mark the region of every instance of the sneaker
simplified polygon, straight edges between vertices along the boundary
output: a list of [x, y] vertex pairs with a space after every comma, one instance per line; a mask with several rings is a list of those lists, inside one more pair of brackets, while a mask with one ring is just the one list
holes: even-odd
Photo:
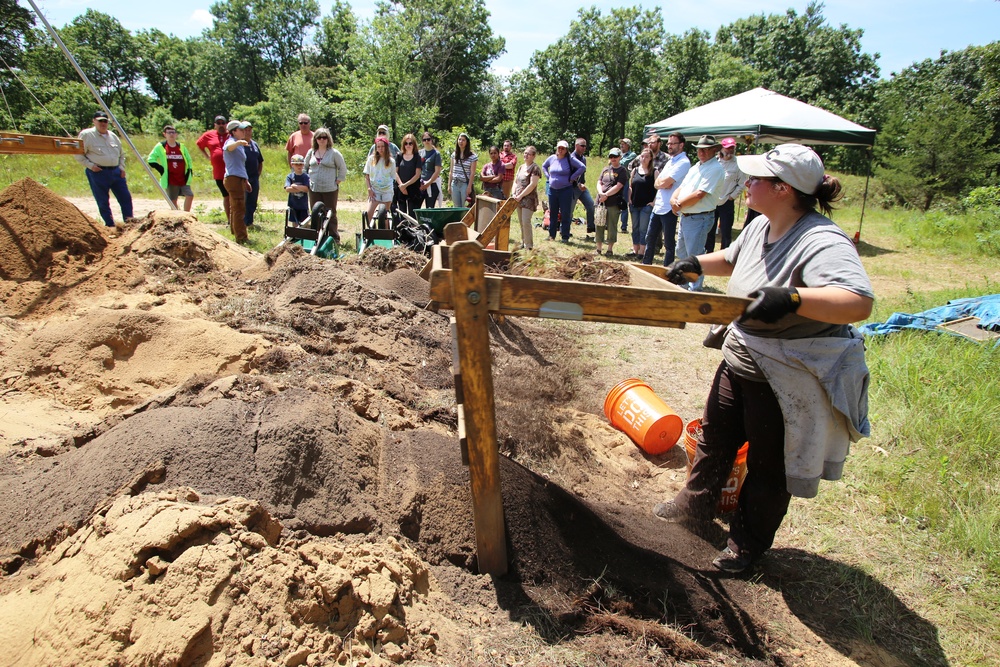
[[754, 565], [754, 560], [751, 556], [737, 554], [727, 546], [712, 563], [714, 567], [724, 572], [736, 574], [742, 573], [750, 569]]
[[686, 520], [690, 518], [687, 514], [680, 509], [672, 499], [655, 505], [652, 512], [659, 518], [669, 522], [676, 522]]
[[621, 232], [626, 233], [628, 232], [628, 230], [626, 226], [622, 226], [620, 229]]

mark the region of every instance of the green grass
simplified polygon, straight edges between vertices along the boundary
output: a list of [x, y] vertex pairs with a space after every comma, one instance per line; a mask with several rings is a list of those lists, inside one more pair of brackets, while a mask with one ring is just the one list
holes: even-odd
[[[0, 188], [27, 176], [63, 196], [88, 196], [90, 192], [83, 168], [70, 156], [30, 155], [0, 155]], [[284, 191], [284, 181], [289, 171], [283, 146], [262, 146], [264, 166], [261, 183], [261, 194], [264, 199], [284, 202], [288, 196]], [[221, 206], [221, 198], [213, 178], [210, 162], [197, 149], [194, 143], [197, 136], [180, 138], [188, 147], [194, 162], [194, 172], [191, 184], [195, 197], [195, 203], [201, 202], [213, 206]], [[348, 176], [342, 187], [341, 198], [365, 199], [367, 195], [362, 167], [369, 146], [338, 146], [337, 149], [343, 153], [348, 166]], [[136, 198], [158, 198], [162, 196], [144, 170], [136, 164], [136, 159], [126, 145], [127, 156], [126, 161], [130, 190]], [[140, 154], [145, 157], [160, 138], [147, 135], [138, 135], [131, 138]]]
[[[1000, 405], [996, 378], [1000, 376], [1000, 348], [934, 332], [913, 331], [868, 340], [867, 358], [871, 372], [870, 409], [872, 436], [854, 445], [842, 482], [824, 485], [817, 500], [793, 503], [787, 526], [793, 544], [845, 563], [848, 571], [866, 574], [848, 585], [859, 609], [866, 608], [864, 583], [870, 579], [882, 583], [908, 607], [937, 627], [944, 652], [954, 665], [1000, 665], [1000, 600], [996, 593], [1000, 577]], [[883, 320], [893, 311], [916, 312], [955, 299], [997, 291], [990, 284], [958, 290], [906, 294], [879, 302], [872, 320]], [[859, 637], [886, 634], [873, 615], [863, 614], [852, 621]]]

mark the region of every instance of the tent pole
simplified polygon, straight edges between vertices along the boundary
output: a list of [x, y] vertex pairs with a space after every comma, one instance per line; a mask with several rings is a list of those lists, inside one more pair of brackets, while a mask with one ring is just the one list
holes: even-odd
[[862, 205], [862, 209], [859, 222], [859, 226], [854, 238], [855, 246], [859, 243], [864, 216], [871, 172], [873, 157], [873, 151], [871, 147], [867, 148], [869, 159], [867, 169], [866, 181]]
[[172, 210], [179, 210], [160, 183], [159, 177], [154, 174], [146, 161], [136, 148], [128, 135], [122, 127], [99, 93], [82, 70], [75, 59], [59, 36], [39, 9], [34, 0], [28, 0], [37, 15], [42, 21], [53, 39], [62, 51], [93, 95], [100, 106], [106, 113], [134, 153], [138, 161], [143, 167], [163, 196]]

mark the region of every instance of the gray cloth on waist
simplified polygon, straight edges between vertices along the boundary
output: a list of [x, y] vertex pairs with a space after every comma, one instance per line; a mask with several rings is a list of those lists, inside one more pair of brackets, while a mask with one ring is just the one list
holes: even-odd
[[795, 496], [809, 498], [817, 496], [820, 479], [840, 480], [850, 444], [870, 434], [868, 415], [868, 389], [870, 377], [864, 357], [864, 343], [860, 333], [851, 325], [848, 338], [834, 337], [788, 339], [756, 337], [732, 328], [729, 335], [738, 336], [765, 375], [781, 406], [785, 430], [785, 467], [787, 491]]

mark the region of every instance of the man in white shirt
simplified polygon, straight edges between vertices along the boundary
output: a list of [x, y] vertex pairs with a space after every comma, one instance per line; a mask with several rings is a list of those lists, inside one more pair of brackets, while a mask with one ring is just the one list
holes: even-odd
[[94, 127], [83, 130], [78, 137], [83, 143], [84, 155], [73, 155], [77, 161], [87, 169], [86, 174], [101, 217], [107, 227], [114, 227], [114, 222], [111, 210], [109, 193], [113, 193], [120, 207], [123, 219], [127, 221], [133, 217], [133, 209], [132, 198], [126, 182], [125, 159], [121, 143], [117, 136], [110, 132], [108, 128], [109, 121], [107, 113], [99, 109], [93, 116]]
[[[680, 228], [677, 245], [677, 256], [683, 258], [702, 253], [710, 226], [715, 225], [715, 210], [721, 198], [726, 173], [722, 165], [715, 157], [722, 148], [713, 135], [703, 135], [696, 146], [699, 162], [691, 167], [681, 184], [672, 194], [670, 202], [672, 211], [680, 217]], [[699, 291], [704, 281], [703, 274], [694, 282], [689, 284], [690, 291]]]
[[[664, 249], [664, 266], [668, 266], [675, 258], [676, 230], [678, 218], [677, 214], [671, 210], [670, 200], [674, 192], [686, 176], [691, 166], [690, 162], [684, 149], [686, 141], [683, 134], [676, 132], [668, 135], [665, 159], [661, 168], [656, 170], [655, 161], [653, 165], [656, 172], [654, 186], [657, 190], [645, 242], [645, 251], [641, 263], [651, 265], [658, 243], [662, 242]], [[654, 135], [658, 146], [660, 139], [658, 135]]]

